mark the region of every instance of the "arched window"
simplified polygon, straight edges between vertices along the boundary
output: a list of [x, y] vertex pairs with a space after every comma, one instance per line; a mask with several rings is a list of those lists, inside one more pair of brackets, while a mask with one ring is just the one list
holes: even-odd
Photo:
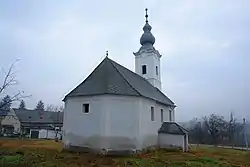
[[169, 110], [169, 120], [171, 123], [172, 119], [172, 112], [173, 111]]
[[154, 113], [154, 107], [151, 107], [151, 121], [154, 121], [155, 120]]
[[163, 113], [164, 115], [163, 110], [164, 109], [161, 109], [161, 122], [165, 122], [164, 121], [163, 115], [164, 117]]
[[147, 73], [146, 69], [147, 71], [146, 66], [147, 65], [142, 65], [142, 74], [146, 74]]

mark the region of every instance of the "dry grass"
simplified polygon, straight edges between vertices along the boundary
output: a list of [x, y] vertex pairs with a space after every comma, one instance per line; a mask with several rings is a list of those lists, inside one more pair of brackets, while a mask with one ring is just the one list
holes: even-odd
[[218, 148], [197, 147], [193, 148], [187, 153], [177, 151], [163, 150], [158, 150], [133, 156], [121, 157], [108, 157], [89, 154], [80, 154], [76, 153], [62, 152], [62, 144], [51, 140], [32, 140], [4, 139], [0, 139], [0, 162], [0, 166], [9, 167], [7, 166], [19, 167], [23, 166], [24, 167], [34, 166], [39, 167], [65, 167], [106, 167], [110, 166], [113, 167], [137, 166], [150, 167], [159, 167], [163, 166], [174, 167], [223, 167], [250, 167], [250, 153], [245, 151], [241, 151]]
[[54, 150], [61, 151], [62, 149], [62, 144], [58, 142], [56, 142], [52, 140], [48, 140], [24, 139], [9, 139], [3, 138], [1, 139], [0, 140], [0, 147], [10, 148], [14, 148], [18, 149], [23, 148], [32, 148], [41, 149]]

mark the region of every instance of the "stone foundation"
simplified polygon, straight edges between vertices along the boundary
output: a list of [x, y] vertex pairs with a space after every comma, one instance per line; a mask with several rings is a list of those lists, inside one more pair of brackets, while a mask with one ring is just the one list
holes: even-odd
[[65, 146], [63, 149], [63, 151], [75, 152], [82, 153], [88, 153], [104, 155], [111, 156], [124, 156], [138, 154], [144, 153], [157, 150], [158, 149], [168, 149], [173, 151], [182, 150], [182, 148], [180, 147], [169, 145], [165, 145], [164, 147], [160, 147], [156, 145], [155, 146], [151, 146], [146, 148], [140, 149], [142, 150], [130, 149], [119, 150], [109, 149], [97, 149], [88, 147], [78, 146]]
[[116, 156], [131, 155], [135, 154], [138, 151], [134, 149], [128, 150], [121, 150], [105, 149], [97, 149], [88, 147], [72, 146], [65, 146], [63, 149], [63, 151], [75, 152], [82, 153], [89, 153], [105, 155], [109, 155], [113, 156], [112, 155]]

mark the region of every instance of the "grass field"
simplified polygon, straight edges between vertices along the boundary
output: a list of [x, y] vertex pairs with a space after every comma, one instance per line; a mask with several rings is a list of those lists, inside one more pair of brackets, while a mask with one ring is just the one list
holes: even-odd
[[226, 149], [209, 147], [194, 147], [187, 153], [177, 151], [163, 150], [159, 150], [132, 156], [122, 157], [108, 157], [89, 154], [82, 154], [66, 152], [62, 152], [62, 147], [61, 143], [49, 140], [29, 140], [7, 139], [0, 139], [0, 166], [5, 167], [27, 167], [31, 166], [40, 167], [107, 167], [126, 167], [124, 166], [133, 167], [139, 166], [146, 167], [159, 167], [163, 166], [172, 167], [250, 167], [250, 152]]

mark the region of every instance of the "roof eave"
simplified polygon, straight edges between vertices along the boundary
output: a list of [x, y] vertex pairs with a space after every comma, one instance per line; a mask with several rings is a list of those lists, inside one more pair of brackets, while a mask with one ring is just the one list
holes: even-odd
[[178, 133], [170, 132], [158, 131], [159, 134], [166, 134], [179, 135], [185, 135], [187, 133]]
[[[147, 97], [144, 98], [148, 98], [155, 101], [160, 104], [173, 107], [174, 108], [177, 106], [175, 104], [171, 104], [159, 101], [159, 100], [154, 99]], [[144, 96], [143, 95], [143, 97], [144, 97]]]
[[62, 100], [64, 103], [66, 100], [67, 96], [65, 96]]
[[[101, 93], [99, 94], [82, 95], [74, 95], [68, 96], [68, 95], [64, 97], [62, 101], [65, 102], [66, 101], [68, 97], [79, 97], [90, 96], [105, 95], [122, 95], [124, 94], [120, 94], [106, 93]], [[136, 96], [138, 97], [143, 97], [153, 100], [158, 101], [156, 102], [164, 105], [170, 106], [174, 108], [178, 107], [174, 104], [165, 103], [151, 98], [140, 95]], [[123, 95], [126, 96], [134, 96], [136, 95]]]
[[124, 96], [129, 96], [142, 97], [141, 95], [134, 95], [130, 94], [132, 95], [127, 94], [123, 94], [109, 93], [96, 93], [98, 94], [94, 94], [82, 95], [75, 95], [67, 96], [63, 99], [64, 103], [67, 99], [67, 98], [71, 98], [72, 96], [72, 98], [77, 97], [81, 97], [94, 96], [105, 95], [109, 95]]

